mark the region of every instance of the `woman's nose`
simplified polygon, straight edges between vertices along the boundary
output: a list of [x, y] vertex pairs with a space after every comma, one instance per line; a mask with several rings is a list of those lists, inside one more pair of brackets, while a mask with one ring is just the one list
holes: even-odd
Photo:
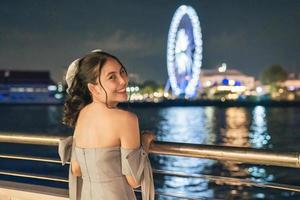
[[126, 85], [127, 81], [127, 78], [123, 77], [120, 77], [119, 82], [120, 85]]

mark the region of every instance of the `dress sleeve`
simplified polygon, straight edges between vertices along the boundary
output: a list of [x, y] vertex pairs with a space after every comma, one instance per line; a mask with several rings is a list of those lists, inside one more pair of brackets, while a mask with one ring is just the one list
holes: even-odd
[[146, 153], [142, 147], [141, 147], [137, 149], [127, 149], [121, 148], [122, 175], [130, 175], [134, 177], [136, 181], [141, 182], [142, 200], [154, 200], [155, 193], [154, 190], [154, 185], [152, 171], [151, 164], [149, 160], [147, 152]]
[[58, 153], [62, 162], [62, 165], [64, 165], [69, 161], [70, 161], [72, 150], [73, 137], [71, 136], [68, 137], [59, 141], [58, 149]]
[[[70, 136], [66, 138], [59, 141], [58, 149], [58, 153], [62, 162], [62, 165], [64, 165], [72, 160], [77, 160], [75, 149], [75, 144], [73, 141], [73, 136]], [[69, 170], [69, 196], [70, 200], [79, 200], [81, 199], [82, 183], [82, 177], [78, 177], [73, 175], [71, 171], [71, 165], [70, 163]]]

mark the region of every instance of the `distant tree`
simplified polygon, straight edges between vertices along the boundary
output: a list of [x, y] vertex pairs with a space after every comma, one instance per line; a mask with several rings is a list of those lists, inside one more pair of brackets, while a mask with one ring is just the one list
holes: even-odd
[[155, 91], [157, 87], [157, 83], [156, 82], [151, 80], [146, 80], [148, 81], [144, 81], [142, 85], [141, 92], [144, 94], [151, 94]]
[[154, 89], [155, 89], [159, 86], [158, 85], [155, 81], [151, 80], [148, 80], [144, 81], [142, 85], [145, 87], [149, 86], [153, 88]]
[[143, 86], [142, 93], [145, 94], [151, 94], [155, 91], [153, 87], [149, 86], [145, 86], [144, 88]]
[[164, 89], [164, 87], [160, 84], [154, 81], [150, 80], [147, 80], [143, 82], [142, 86], [142, 90], [141, 92], [145, 94], [146, 93], [150, 94], [155, 92], [159, 92], [163, 93]]
[[266, 84], [273, 85], [283, 81], [287, 80], [288, 74], [281, 65], [271, 65], [271, 66], [267, 68], [261, 73], [260, 77], [260, 81], [264, 84]]

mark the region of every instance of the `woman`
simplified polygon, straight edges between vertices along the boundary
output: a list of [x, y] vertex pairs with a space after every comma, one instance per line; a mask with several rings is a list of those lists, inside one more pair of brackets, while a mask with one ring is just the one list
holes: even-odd
[[141, 145], [138, 119], [136, 115], [127, 111], [117, 108], [119, 102], [127, 101], [127, 97], [126, 88], [128, 84], [128, 76], [125, 68], [118, 58], [108, 53], [99, 50], [90, 53], [80, 59], [75, 60], [69, 67], [66, 77], [68, 97], [66, 98], [63, 122], [69, 126], [75, 128], [73, 138], [72, 136], [60, 141], [59, 146], [59, 154], [64, 165], [69, 158], [71, 161], [69, 175], [69, 187], [70, 199], [93, 200], [129, 200], [136, 199], [133, 189], [141, 185], [142, 195], [143, 200], [150, 200], [154, 199], [154, 190], [152, 172], [150, 163], [147, 154], [150, 144], [154, 137], [151, 133], [143, 134]]

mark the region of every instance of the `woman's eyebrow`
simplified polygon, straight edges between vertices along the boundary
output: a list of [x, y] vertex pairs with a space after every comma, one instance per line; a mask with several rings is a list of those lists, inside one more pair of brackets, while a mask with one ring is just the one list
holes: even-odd
[[[106, 74], [108, 75], [105, 76], [109, 76], [111, 74], [118, 73], [118, 71], [112, 71]], [[123, 68], [124, 67], [120, 67], [119, 71], [121, 71]]]
[[116, 71], [112, 71], [106, 74], [108, 75], [105, 76], [108, 76], [112, 74], [116, 73]]

